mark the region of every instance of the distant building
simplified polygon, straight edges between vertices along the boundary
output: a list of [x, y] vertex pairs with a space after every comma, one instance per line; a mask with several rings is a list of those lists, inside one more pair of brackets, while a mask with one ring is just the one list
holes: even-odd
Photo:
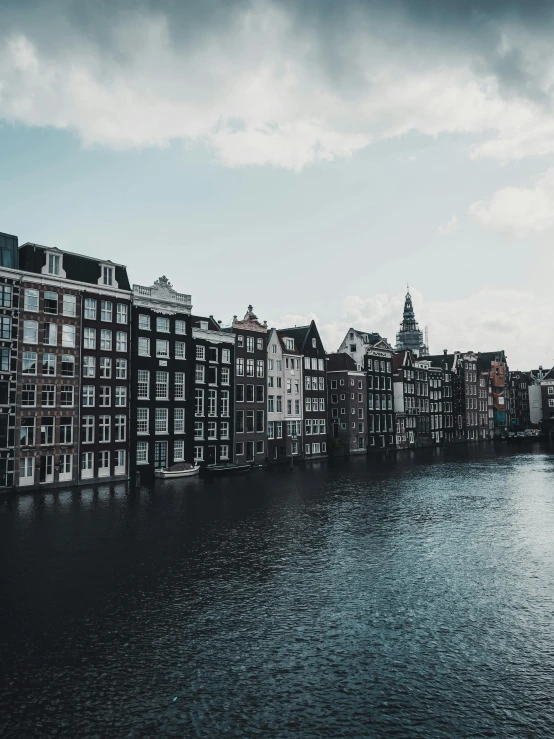
[[530, 413], [529, 392], [532, 382], [530, 373], [518, 371], [509, 372], [508, 379], [509, 404], [510, 410], [509, 428], [513, 431], [522, 431], [531, 427]]
[[411, 295], [408, 288], [405, 298], [405, 302], [403, 314], [403, 319], [400, 325], [400, 330], [397, 334], [396, 341], [396, 349], [398, 352], [409, 350], [419, 357], [428, 355], [428, 349], [425, 344], [423, 333], [420, 329], [415, 317]]
[[236, 429], [235, 460], [238, 464], [250, 463], [259, 464], [266, 463], [267, 451], [266, 405], [266, 384], [267, 337], [269, 332], [266, 322], [260, 323], [250, 304], [242, 321], [234, 316], [231, 328], [223, 330], [232, 332], [236, 338], [235, 348], [237, 369], [237, 382], [235, 390], [235, 407]]
[[18, 374], [19, 379], [16, 406], [16, 453], [19, 463], [15, 478], [16, 486], [36, 486], [128, 477], [130, 326], [130, 287], [125, 267], [114, 263], [34, 244], [25, 244], [19, 248], [21, 287]]
[[554, 366], [550, 371], [546, 373], [541, 381], [542, 407], [542, 418], [541, 427], [543, 431], [551, 436], [554, 436]]
[[[304, 406], [302, 413], [304, 421], [302, 436], [303, 445], [302, 452], [305, 459], [327, 456], [327, 413], [326, 409], [327, 393], [326, 358], [325, 351], [314, 320], [308, 326], [279, 329], [277, 334], [283, 343], [283, 355], [286, 369], [287, 352], [295, 362], [293, 372], [297, 372], [297, 359], [302, 357], [303, 363], [302, 373]], [[291, 367], [289, 362], [289, 374], [286, 379], [291, 381], [291, 393], [284, 393], [294, 401], [296, 393], [295, 386], [296, 378], [290, 373]], [[293, 412], [286, 422], [297, 428], [298, 420]], [[284, 410], [287, 418], [288, 403]], [[290, 407], [294, 411], [295, 405]]]
[[347, 353], [337, 353], [328, 355], [327, 366], [329, 427], [329, 433], [332, 438], [332, 453], [336, 455], [346, 455], [367, 453], [367, 398], [366, 373], [358, 369], [357, 363]]
[[183, 462], [193, 463], [193, 440], [194, 418], [190, 410], [194, 393], [192, 369], [194, 362], [191, 321], [191, 296], [176, 291], [166, 277], [162, 276], [150, 286], [134, 285], [132, 315], [132, 361], [131, 458], [133, 474], [137, 469], [144, 475], [152, 476], [154, 470]]

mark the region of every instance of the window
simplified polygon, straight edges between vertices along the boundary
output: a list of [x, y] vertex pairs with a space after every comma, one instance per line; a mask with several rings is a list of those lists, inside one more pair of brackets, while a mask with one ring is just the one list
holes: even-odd
[[38, 312], [39, 308], [39, 293], [38, 289], [25, 288], [24, 293], [24, 310], [29, 311]]
[[21, 419], [20, 436], [20, 446], [35, 446], [35, 417], [30, 417]]
[[244, 376], [244, 359], [242, 358], [237, 358], [236, 363], [236, 372], [237, 376]]
[[254, 432], [254, 411], [247, 411], [246, 414], [246, 432], [249, 433]]
[[22, 406], [30, 407], [34, 407], [36, 404], [36, 385], [34, 384], [23, 383], [22, 388]]
[[222, 349], [222, 360], [220, 360], [224, 363], [230, 363], [231, 359], [231, 353], [229, 349]]
[[112, 331], [108, 329], [101, 329], [100, 349], [106, 351], [112, 351]]
[[89, 298], [85, 298], [84, 305], [84, 319], [96, 320], [97, 314], [97, 300]]
[[312, 348], [317, 348], [317, 343], [316, 338], [312, 338]]
[[174, 408], [174, 433], [184, 433], [185, 429], [184, 424], [184, 416], [185, 412], [184, 408]]
[[126, 416], [122, 415], [115, 415], [115, 441], [126, 441]]
[[62, 347], [75, 347], [75, 335], [76, 327], [72, 325], [62, 325]]
[[164, 408], [155, 408], [155, 433], [159, 434], [162, 433], [168, 433], [168, 409]]
[[159, 332], [169, 332], [170, 326], [169, 318], [163, 317], [156, 317], [156, 330]]
[[148, 442], [142, 441], [138, 441], [137, 443], [136, 460], [137, 464], [148, 464]]
[[156, 357], [169, 357], [169, 341], [165, 340], [156, 340]]
[[229, 446], [227, 445], [221, 445], [220, 450], [220, 459], [223, 460], [228, 460], [229, 458]]
[[149, 399], [149, 377], [150, 373], [146, 370], [138, 370], [137, 375], [137, 398], [145, 399]]
[[217, 415], [217, 391], [209, 389], [208, 394], [208, 416], [212, 416], [212, 417]]
[[60, 275], [60, 256], [55, 254], [50, 254], [50, 252], [47, 256], [47, 263], [46, 265], [47, 269], [47, 273], [53, 275]]
[[41, 420], [40, 439], [41, 445], [53, 445], [54, 441], [55, 419], [52, 417], [45, 417], [43, 416]]
[[209, 359], [210, 362], [217, 362], [218, 360], [218, 352], [217, 348], [213, 347], [209, 347], [208, 351]]
[[156, 372], [156, 400], [167, 400], [169, 397], [169, 376], [168, 372]]
[[204, 416], [204, 389], [195, 389], [195, 416]]
[[[38, 321], [24, 321], [24, 326], [23, 341], [27, 343], [38, 343]], [[2, 320], [2, 338], [9, 338], [9, 336], [4, 337], [4, 320]], [[8, 321], [10, 320], [8, 317]]]
[[100, 357], [99, 364], [99, 376], [102, 378], [106, 378], [108, 379], [112, 377], [112, 361], [110, 357]]
[[229, 385], [230, 383], [230, 369], [226, 367], [222, 367], [220, 371], [221, 373], [221, 384], [224, 385]]
[[139, 314], [138, 321], [138, 326], [140, 330], [150, 330], [150, 316], [145, 314]]
[[175, 439], [174, 442], [174, 462], [184, 461], [184, 441], [181, 439]]
[[194, 461], [197, 462], [203, 461], [203, 453], [204, 451], [202, 446], [195, 446], [194, 449]]
[[238, 410], [235, 415], [235, 429], [238, 434], [244, 432], [244, 411]]
[[44, 312], [48, 314], [53, 314], [57, 315], [58, 311], [58, 295], [56, 292], [46, 291], [44, 293]]
[[221, 439], [230, 439], [229, 435], [230, 427], [229, 422], [224, 421], [220, 423], [221, 433]]
[[176, 341], [174, 345], [175, 347], [175, 359], [185, 359], [186, 357], [185, 343], [184, 342]]
[[111, 322], [113, 318], [113, 305], [111, 301], [101, 301], [101, 320], [105, 322]]
[[213, 366], [209, 366], [208, 371], [208, 383], [214, 385], [212, 384], [217, 384], [217, 367]]
[[175, 333], [178, 334], [186, 334], [186, 324], [184, 320], [180, 319], [176, 319], [175, 322]]
[[292, 351], [294, 350], [294, 340], [290, 338], [285, 338], [285, 346], [287, 350]]
[[196, 359], [200, 361], [204, 361], [205, 359], [205, 346], [201, 345], [197, 345], [196, 348]]
[[264, 430], [264, 411], [262, 410], [257, 410], [256, 413], [256, 432], [263, 432]]
[[176, 372], [174, 378], [174, 399], [179, 400], [185, 399], [185, 376], [183, 372]]
[[254, 385], [247, 385], [246, 387], [247, 395], [246, 393], [246, 398], [247, 402], [254, 402]]
[[127, 352], [128, 344], [127, 333], [119, 330], [116, 334], [116, 351], [121, 352]]
[[63, 295], [63, 315], [67, 317], [76, 317], [76, 296], [70, 295]]
[[41, 394], [41, 398], [42, 406], [47, 407], [55, 407], [55, 384], [46, 384], [42, 386]]
[[82, 406], [95, 406], [95, 390], [94, 386], [90, 386], [84, 385], [82, 388]]
[[38, 356], [36, 352], [23, 352], [22, 367], [22, 374], [27, 375], [37, 375], [37, 358]]
[[195, 370], [195, 379], [196, 383], [204, 383], [205, 381], [205, 366], [203, 365], [198, 365], [197, 363]]
[[217, 424], [215, 421], [211, 421], [209, 422], [208, 423], [208, 440], [212, 440], [217, 438]]
[[238, 347], [243, 347], [244, 345], [244, 338], [242, 335], [238, 335], [240, 336], [237, 336], [237, 343]]
[[256, 454], [263, 454], [264, 452], [264, 441], [262, 440], [258, 440], [260, 441], [256, 441]]
[[115, 391], [115, 406], [124, 407], [127, 405], [127, 388], [123, 386], [116, 386]]
[[247, 338], [247, 352], [254, 352], [254, 338], [249, 336]]
[[82, 416], [81, 439], [82, 443], [94, 443], [94, 416]]
[[240, 456], [244, 454], [244, 442], [236, 442], [235, 448], [235, 452], [236, 456]]
[[249, 377], [254, 377], [254, 360], [252, 359], [247, 359], [246, 366], [246, 375]]
[[[75, 373], [75, 357], [72, 355], [63, 354], [61, 358], [61, 373], [62, 377], [74, 377]], [[55, 373], [55, 355], [42, 355], [47, 356], [54, 357], [54, 375]]]
[[99, 416], [99, 443], [109, 443], [111, 440], [111, 416]]
[[194, 430], [194, 438], [197, 439], [203, 439], [204, 437], [203, 426], [203, 422], [201, 422], [195, 421]]
[[0, 306], [3, 307], [8, 307], [8, 308], [12, 307], [12, 298], [13, 290], [11, 285], [4, 284], [0, 286]]
[[128, 324], [128, 306], [125, 304], [118, 303], [116, 310], [116, 319], [117, 323], [122, 324]]
[[19, 462], [19, 481], [21, 485], [26, 485], [33, 484], [34, 478], [34, 465], [35, 461], [34, 457], [22, 457]]
[[61, 385], [60, 405], [66, 407], [72, 407], [74, 404], [74, 385]]
[[199, 321], [199, 328], [202, 330], [208, 330], [209, 326], [208, 321]]
[[[2, 316], [0, 319], [0, 338], [5, 339], [11, 339], [11, 318], [7, 316]], [[37, 339], [38, 337], [38, 327], [37, 329]], [[33, 321], [29, 323], [34, 323]]]
[[137, 408], [137, 434], [149, 434], [149, 408]]
[[112, 286], [114, 279], [113, 276], [113, 268], [106, 265], [101, 265], [101, 284]]
[[96, 329], [84, 327], [83, 332], [83, 348], [88, 349], [96, 349]]
[[148, 338], [139, 337], [138, 342], [138, 354], [141, 356], [150, 356], [150, 339]]
[[263, 360], [257, 360], [256, 365], [256, 376], [260, 378], [264, 377], [264, 366], [265, 364]]
[[[83, 377], [95, 377], [96, 363], [96, 358], [92, 356], [83, 356]], [[50, 356], [55, 356], [54, 354]]]
[[276, 398], [276, 412], [278, 413], [282, 412], [282, 397], [281, 395], [277, 395]]

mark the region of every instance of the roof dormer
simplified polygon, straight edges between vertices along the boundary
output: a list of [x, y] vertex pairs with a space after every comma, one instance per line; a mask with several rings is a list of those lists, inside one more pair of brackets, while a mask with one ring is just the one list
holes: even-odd
[[63, 267], [63, 252], [55, 248], [45, 250], [45, 264], [42, 268], [42, 274], [66, 278], [66, 273]]
[[102, 262], [99, 264], [100, 268], [100, 276], [98, 280], [98, 285], [103, 286], [113, 287], [117, 288], [118, 284], [115, 277], [115, 265], [111, 262]]

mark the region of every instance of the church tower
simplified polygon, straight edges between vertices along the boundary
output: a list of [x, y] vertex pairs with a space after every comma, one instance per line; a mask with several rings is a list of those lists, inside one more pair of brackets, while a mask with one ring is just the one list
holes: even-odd
[[397, 334], [397, 338], [396, 351], [412, 350], [419, 358], [428, 354], [428, 350], [425, 344], [423, 334], [416, 320], [408, 285], [406, 296], [403, 315], [403, 319], [400, 325], [400, 330]]

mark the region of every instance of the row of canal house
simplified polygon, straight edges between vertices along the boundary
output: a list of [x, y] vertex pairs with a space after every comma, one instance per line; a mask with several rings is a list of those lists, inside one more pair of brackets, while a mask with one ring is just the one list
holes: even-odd
[[[523, 400], [526, 383], [522, 375], [516, 394], [503, 352], [428, 354], [408, 292], [395, 348], [378, 334], [350, 328], [336, 354], [326, 355], [316, 324], [277, 330], [260, 321], [250, 305], [244, 317], [224, 327], [211, 316], [193, 315], [191, 296], [177, 291], [164, 276], [149, 286], [130, 285], [125, 266], [34, 244], [18, 247], [16, 238], [0, 234], [0, 317], [2, 321], [0, 381], [0, 486], [12, 487], [53, 485], [151, 475], [155, 468], [193, 461], [209, 464], [230, 461], [255, 464], [316, 459], [332, 454], [353, 454], [486, 439], [505, 434], [510, 421], [510, 394], [521, 424], [527, 423], [537, 399]], [[530, 382], [531, 388], [540, 385], [541, 407], [549, 423], [554, 423], [554, 378], [544, 373]]]
[[547, 370], [540, 368], [527, 372], [515, 371], [509, 372], [508, 376], [509, 410], [510, 408], [509, 427], [512, 432], [520, 432], [529, 429], [539, 430], [549, 435], [554, 435], [554, 368]]

